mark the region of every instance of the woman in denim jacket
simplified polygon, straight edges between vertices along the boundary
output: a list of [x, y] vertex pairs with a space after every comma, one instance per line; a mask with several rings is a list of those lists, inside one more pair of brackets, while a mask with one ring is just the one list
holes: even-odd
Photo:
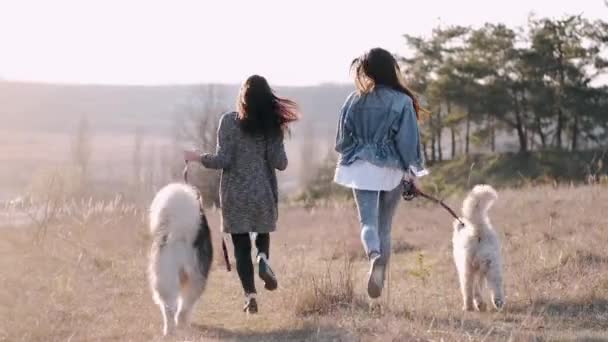
[[420, 145], [420, 138], [417, 120], [420, 109], [417, 99], [413, 94], [400, 80], [400, 69], [395, 59], [388, 51], [378, 48], [374, 48], [352, 62], [351, 67], [355, 74], [356, 91], [349, 96], [341, 110], [335, 148], [340, 155], [334, 181], [341, 185], [352, 188], [357, 205], [361, 226], [361, 238], [366, 253], [370, 261], [370, 268], [367, 287], [369, 296], [374, 299], [381, 295], [385, 277], [385, 268], [389, 261], [391, 250], [391, 226], [396, 207], [400, 199], [400, 182], [405, 177], [411, 177], [416, 184], [417, 178], [427, 174]]

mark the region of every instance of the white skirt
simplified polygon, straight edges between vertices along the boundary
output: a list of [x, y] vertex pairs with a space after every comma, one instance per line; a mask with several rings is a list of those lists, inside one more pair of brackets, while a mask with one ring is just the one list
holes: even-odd
[[[343, 186], [359, 190], [382, 191], [390, 191], [396, 188], [404, 177], [408, 177], [409, 174], [395, 168], [380, 167], [368, 162], [361, 160], [357, 160], [350, 165], [338, 165], [334, 177], [334, 182]], [[425, 168], [424, 170], [415, 173], [415, 177], [421, 177], [429, 173]]]
[[337, 184], [347, 187], [360, 190], [383, 191], [390, 191], [397, 187], [404, 176], [404, 172], [398, 169], [380, 167], [365, 161], [357, 160], [350, 165], [338, 165], [335, 175], [334, 180]]

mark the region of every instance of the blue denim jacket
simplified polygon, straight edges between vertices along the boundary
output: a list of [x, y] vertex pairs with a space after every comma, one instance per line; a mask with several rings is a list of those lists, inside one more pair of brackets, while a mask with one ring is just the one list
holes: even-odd
[[392, 167], [416, 173], [424, 170], [424, 159], [421, 151], [419, 130], [412, 99], [407, 95], [384, 86], [377, 86], [371, 92], [364, 94], [352, 93], [347, 99], [341, 110], [337, 133], [335, 150], [340, 154], [339, 165], [349, 165], [359, 158], [380, 167]]

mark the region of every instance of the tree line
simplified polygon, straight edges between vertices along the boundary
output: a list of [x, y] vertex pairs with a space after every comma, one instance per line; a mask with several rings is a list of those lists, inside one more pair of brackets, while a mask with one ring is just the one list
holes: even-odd
[[608, 141], [608, 86], [597, 80], [608, 70], [608, 23], [600, 20], [591, 21], [577, 14], [557, 19], [531, 17], [526, 27], [510, 28], [503, 24], [488, 23], [478, 28], [455, 26], [434, 29], [429, 37], [403, 35], [413, 54], [400, 58], [406, 81], [422, 98], [424, 106], [431, 114], [424, 122], [422, 132], [425, 155], [429, 161], [440, 161], [446, 157], [441, 138], [445, 136], [450, 143], [449, 157], [454, 159], [460, 152], [469, 155], [472, 144], [486, 144], [491, 151], [495, 151], [497, 133], [515, 134], [520, 152], [545, 149], [568, 149], [573, 151], [604, 146]]

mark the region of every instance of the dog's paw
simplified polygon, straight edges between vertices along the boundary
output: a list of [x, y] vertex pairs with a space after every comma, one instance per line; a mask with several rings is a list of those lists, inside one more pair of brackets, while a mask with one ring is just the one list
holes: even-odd
[[174, 335], [175, 330], [174, 328], [166, 327], [164, 328], [163, 329], [163, 337], [170, 337]]
[[475, 302], [475, 306], [477, 311], [481, 312], [485, 312], [487, 309], [487, 304], [486, 306], [485, 302], [479, 301], [480, 302]]
[[505, 304], [503, 299], [499, 298], [495, 298], [493, 301], [494, 307], [499, 311], [503, 309], [504, 305]]
[[189, 317], [189, 313], [185, 311], [181, 311], [176, 315], [175, 320], [175, 326], [178, 328], [186, 328], [190, 326]]

